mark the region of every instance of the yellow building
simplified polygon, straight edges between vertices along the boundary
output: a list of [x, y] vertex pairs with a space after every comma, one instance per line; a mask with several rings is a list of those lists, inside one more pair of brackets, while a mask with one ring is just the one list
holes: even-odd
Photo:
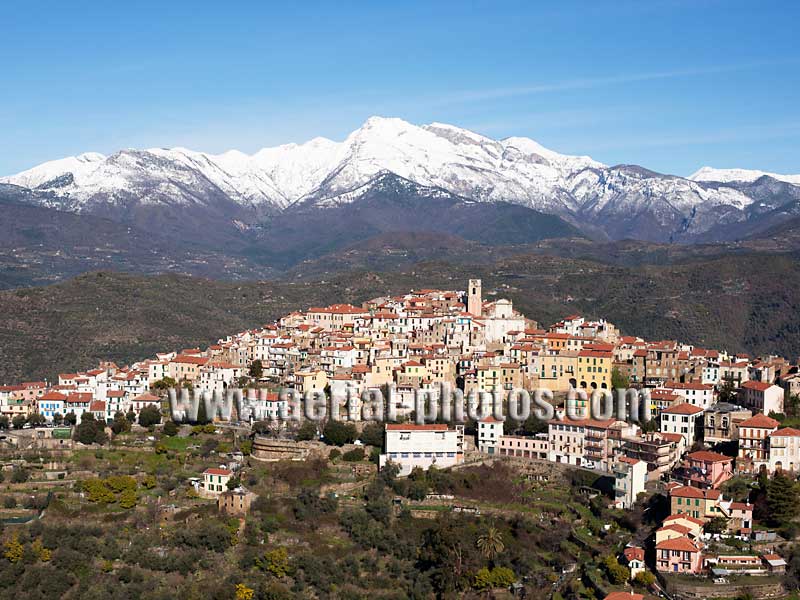
[[539, 376], [539, 383], [540, 387], [549, 389], [554, 392], [566, 392], [572, 387], [577, 388], [577, 374], [578, 357], [576, 353], [563, 351], [557, 354], [540, 354], [538, 358], [540, 367], [538, 372]]
[[295, 373], [295, 386], [299, 393], [303, 394], [307, 392], [316, 391], [324, 391], [324, 390], [328, 384], [328, 379], [326, 373], [321, 370], [316, 370], [312, 371], [299, 371]]
[[611, 351], [588, 350], [582, 350], [578, 353], [576, 377], [579, 389], [611, 389], [611, 376], [613, 365], [613, 355]]
[[201, 368], [205, 366], [210, 359], [206, 357], [191, 356], [185, 355], [177, 355], [169, 364], [169, 376], [179, 382], [183, 381], [194, 382], [199, 380]]
[[406, 386], [414, 388], [421, 387], [422, 383], [429, 381], [429, 376], [428, 369], [420, 362], [414, 360], [410, 360], [402, 364], [401, 368], [397, 373], [397, 384], [400, 386]]

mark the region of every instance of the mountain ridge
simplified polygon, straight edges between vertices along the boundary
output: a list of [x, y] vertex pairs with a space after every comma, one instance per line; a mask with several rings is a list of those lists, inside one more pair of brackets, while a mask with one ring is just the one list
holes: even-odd
[[555, 215], [577, 227], [614, 239], [632, 238], [651, 241], [693, 243], [719, 239], [727, 225], [735, 224], [736, 236], [746, 237], [752, 231], [775, 225], [759, 223], [761, 216], [788, 204], [786, 186], [800, 191], [800, 176], [784, 176], [760, 171], [701, 169], [688, 178], [658, 173], [642, 166], [626, 164], [607, 166], [587, 156], [562, 155], [528, 138], [513, 136], [498, 140], [442, 122], [418, 126], [396, 118], [372, 117], [340, 142], [318, 137], [304, 143], [264, 148], [251, 155], [232, 150], [216, 155], [179, 148], [118, 151], [108, 156], [91, 152], [44, 163], [15, 175], [0, 178], [0, 183], [13, 184], [41, 194], [41, 204], [74, 212], [98, 214], [125, 223], [155, 227], [160, 219], [225, 227], [234, 222], [251, 226], [311, 200], [319, 206], [345, 203], [384, 171], [426, 187], [435, 187], [472, 201], [518, 204], [546, 214]]

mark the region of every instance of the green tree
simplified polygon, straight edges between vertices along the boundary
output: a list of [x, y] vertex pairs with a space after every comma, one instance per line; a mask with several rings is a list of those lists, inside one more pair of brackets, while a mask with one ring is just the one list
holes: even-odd
[[537, 418], [533, 415], [530, 415], [522, 424], [520, 429], [523, 435], [535, 435], [541, 433], [546, 433], [548, 430], [548, 426], [547, 422]]
[[4, 548], [5, 550], [3, 556], [12, 563], [16, 563], [23, 559], [24, 553], [24, 547], [20, 541], [17, 533], [14, 533], [12, 537], [4, 543]]
[[10, 424], [9, 417], [5, 415], [0, 415], [0, 430], [6, 430], [9, 428]]
[[357, 437], [358, 433], [354, 425], [344, 423], [337, 421], [331, 420], [324, 426], [322, 439], [326, 444], [338, 446], [353, 443]]
[[137, 492], [133, 489], [126, 489], [120, 493], [119, 499], [119, 503], [122, 508], [126, 509], [130, 509], [135, 507], [138, 501]]
[[140, 426], [148, 428], [161, 423], [161, 412], [156, 406], [148, 406], [140, 410], [138, 420]]
[[174, 421], [170, 419], [164, 423], [163, 430], [164, 435], [171, 437], [176, 435], [179, 431], [179, 427]]
[[490, 570], [484, 566], [476, 573], [472, 586], [479, 590], [487, 590], [495, 588], [507, 588], [513, 584], [516, 580], [516, 576], [512, 570], [506, 567], [495, 567]]
[[26, 421], [26, 417], [23, 415], [15, 415], [12, 420], [12, 425], [14, 429], [21, 429], [25, 425]]
[[317, 426], [313, 421], [305, 420], [298, 430], [296, 434], [296, 439], [299, 441], [308, 441], [316, 439], [317, 435]]
[[604, 565], [610, 582], [616, 585], [619, 585], [626, 582], [630, 579], [630, 572], [628, 568], [620, 564], [615, 556], [609, 555], [604, 561]]
[[719, 516], [715, 516], [703, 525], [703, 529], [705, 533], [715, 534], [719, 534], [724, 533], [727, 529], [728, 525], [728, 521], [725, 517]]
[[359, 438], [365, 445], [381, 448], [383, 447], [384, 437], [384, 428], [382, 424], [371, 422], [364, 427]]
[[114, 494], [105, 481], [99, 478], [87, 479], [81, 483], [81, 488], [86, 495], [89, 502], [106, 504], [114, 502], [116, 498]]
[[365, 453], [363, 448], [356, 448], [347, 452], [342, 455], [342, 459], [347, 462], [359, 462], [365, 459]]
[[718, 395], [718, 402], [734, 402], [736, 398], [736, 386], [733, 379], [729, 377], [725, 377], [720, 387]]
[[776, 524], [781, 525], [787, 523], [797, 516], [800, 505], [798, 498], [798, 493], [797, 484], [782, 472], [778, 471], [769, 482], [767, 486], [767, 502], [770, 519]]
[[611, 375], [611, 385], [612, 389], [628, 389], [630, 386], [630, 382], [628, 376], [622, 373], [617, 367], [613, 367]]
[[289, 562], [287, 549], [283, 547], [279, 547], [267, 552], [262, 558], [257, 559], [257, 564], [260, 568], [278, 578], [285, 577], [289, 572]]
[[111, 428], [112, 432], [116, 435], [118, 435], [122, 433], [129, 432], [131, 428], [131, 424], [123, 413], [118, 411], [115, 415], [112, 423]]
[[45, 424], [46, 420], [44, 416], [38, 413], [31, 413], [27, 418], [27, 423], [33, 427], [37, 427]]
[[639, 571], [634, 578], [634, 582], [638, 585], [645, 587], [648, 587], [655, 583], [655, 576], [648, 571]]
[[28, 481], [30, 477], [30, 471], [24, 467], [17, 466], [16, 465], [12, 471], [11, 480], [12, 483], [24, 483]]
[[249, 374], [251, 378], [258, 380], [262, 378], [263, 372], [263, 366], [261, 360], [254, 360], [250, 365], [249, 370]]
[[92, 413], [87, 412], [82, 414], [80, 424], [76, 427], [74, 436], [77, 441], [84, 444], [93, 444], [91, 443], [104, 444], [107, 440], [104, 424], [97, 421]]
[[161, 391], [165, 391], [169, 389], [177, 387], [177, 383], [175, 379], [170, 377], [164, 377], [156, 382], [151, 386], [155, 389]]
[[77, 422], [77, 417], [73, 411], [68, 412], [64, 417], [64, 424], [70, 426], [75, 426]]
[[500, 531], [495, 526], [490, 526], [485, 533], [477, 538], [476, 545], [481, 554], [491, 562], [498, 555], [504, 551], [505, 547]]

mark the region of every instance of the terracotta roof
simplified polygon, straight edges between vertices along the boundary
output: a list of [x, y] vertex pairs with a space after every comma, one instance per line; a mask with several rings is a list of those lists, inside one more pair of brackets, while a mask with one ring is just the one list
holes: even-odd
[[449, 427], [445, 424], [386, 424], [386, 431], [447, 431]]
[[751, 389], [757, 391], [765, 391], [773, 385], [765, 382], [753, 381], [748, 381], [743, 383], [741, 387], [745, 389]]
[[674, 531], [684, 536], [690, 533], [692, 530], [685, 526], [676, 523], [672, 524], [669, 524], [662, 527], [657, 531], [667, 530]]
[[708, 391], [713, 390], [713, 385], [709, 384], [697, 383], [692, 383], [676, 382], [673, 381], [665, 383], [664, 387], [667, 388], [685, 390], [689, 390]]
[[759, 413], [743, 421], [739, 425], [739, 427], [762, 428], [767, 428], [774, 429], [779, 426], [779, 422], [776, 420], [762, 413]]
[[704, 521], [686, 514], [677, 514], [668, 516], [664, 519], [664, 523], [680, 520], [685, 520], [693, 523], [700, 526], [704, 525]]
[[201, 365], [205, 365], [210, 359], [206, 357], [200, 357], [181, 355], [177, 355], [171, 362], [175, 363], [192, 364]]
[[644, 600], [644, 596], [642, 594], [638, 594], [631, 592], [616, 591], [610, 593], [606, 596], [605, 596], [604, 600]]
[[685, 498], [692, 498], [701, 499], [705, 498], [705, 495], [701, 489], [689, 486], [681, 486], [670, 490], [670, 496]]
[[93, 397], [93, 393], [70, 393], [66, 401], [68, 403], [88, 403], [92, 401]]
[[700, 450], [689, 454], [687, 457], [691, 460], [706, 462], [725, 462], [732, 461], [734, 458], [711, 451]]
[[800, 430], [794, 428], [788, 427], [784, 427], [773, 432], [769, 434], [771, 438], [772, 437], [796, 437], [800, 436]]
[[656, 545], [656, 549], [661, 550], [671, 550], [689, 552], [699, 552], [700, 548], [687, 537], [680, 537], [662, 541]]
[[46, 393], [39, 398], [40, 401], [65, 401], [68, 397], [55, 391], [51, 391]]
[[644, 560], [644, 549], [640, 547], [634, 547], [626, 547], [623, 552], [626, 559], [631, 560]]
[[204, 474], [214, 475], [227, 476], [232, 475], [232, 471], [222, 468], [207, 468], [204, 472]]
[[687, 403], [680, 403], [669, 407], [663, 410], [662, 413], [668, 414], [691, 415], [698, 414], [703, 412], [703, 408]]

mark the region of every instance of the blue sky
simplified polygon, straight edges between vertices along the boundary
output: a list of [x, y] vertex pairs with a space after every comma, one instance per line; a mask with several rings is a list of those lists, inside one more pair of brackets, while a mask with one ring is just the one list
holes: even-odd
[[109, 153], [124, 147], [182, 146], [216, 153], [233, 147], [245, 151], [322, 135], [339, 141], [371, 115], [397, 116], [416, 123], [449, 122], [496, 138], [522, 134], [560, 152], [590, 155], [608, 164], [635, 163], [664, 172], [686, 175], [703, 165], [752, 168], [800, 174], [800, 36], [796, 35], [800, 2], [675, 0], [519, 2], [285, 3], [249, 2], [45, 2], [8, 0], [0, 5], [0, 174], [10, 174], [47, 160], [87, 151]]

